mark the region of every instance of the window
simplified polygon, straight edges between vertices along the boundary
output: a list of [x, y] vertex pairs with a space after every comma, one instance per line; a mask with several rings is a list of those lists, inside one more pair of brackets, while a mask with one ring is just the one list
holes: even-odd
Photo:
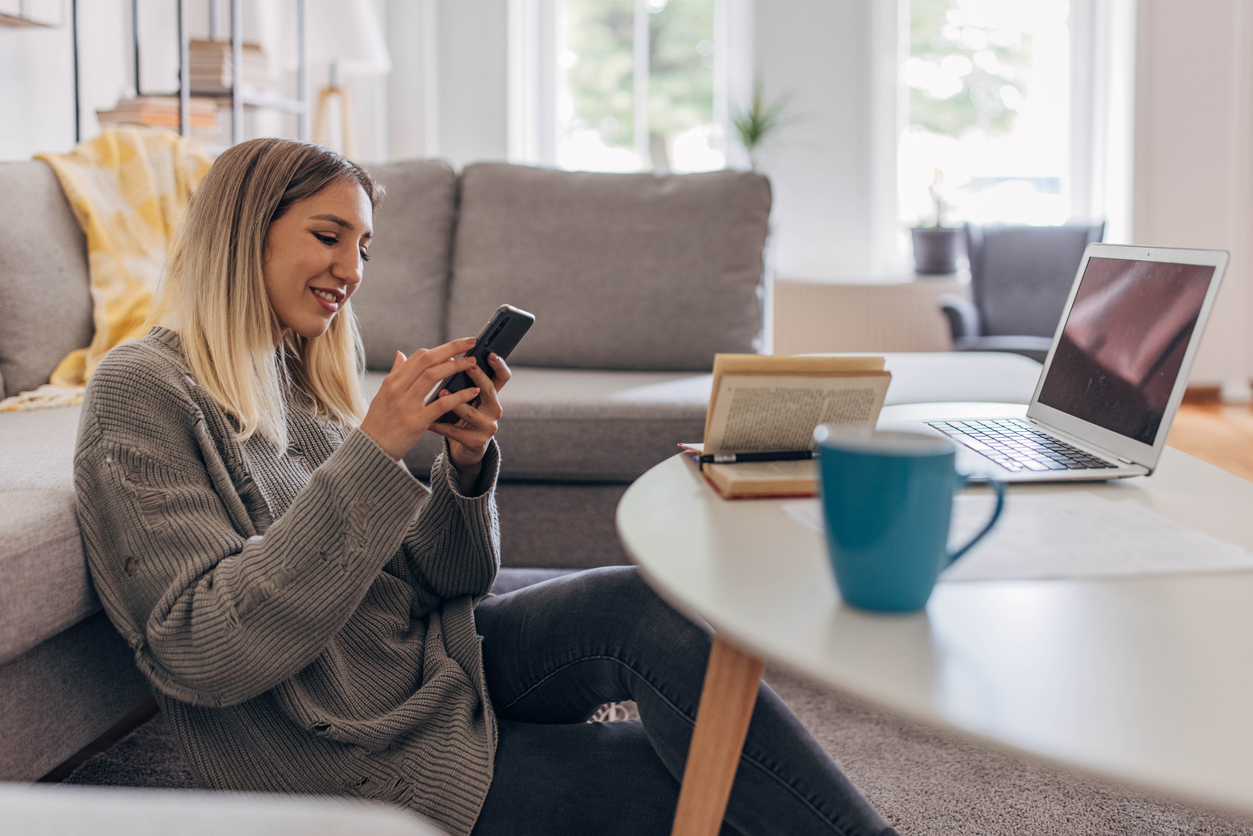
[[573, 170], [690, 172], [720, 169], [726, 164], [726, 73], [722, 32], [723, 0], [516, 0], [511, 32], [515, 61], [511, 75], [511, 158], [517, 161], [539, 162]]
[[908, 27], [908, 53], [900, 67], [908, 102], [908, 120], [898, 145], [899, 220], [906, 225], [936, 221], [936, 201], [940, 201], [944, 224], [979, 223], [1061, 224], [1073, 214], [1071, 66], [1070, 0], [910, 0]]

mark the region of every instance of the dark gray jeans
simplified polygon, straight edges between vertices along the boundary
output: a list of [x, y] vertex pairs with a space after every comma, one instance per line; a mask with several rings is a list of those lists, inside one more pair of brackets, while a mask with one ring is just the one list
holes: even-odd
[[[476, 609], [477, 629], [482, 636], [487, 683], [499, 719], [499, 740], [493, 781], [474, 833], [561, 836], [669, 834], [711, 644], [710, 635], [665, 604], [630, 567], [610, 567], [568, 575], [484, 600]], [[762, 683], [729, 802], [723, 833], [756, 836], [768, 834], [894, 834], [768, 686]], [[642, 721], [584, 723], [601, 703], [628, 699], [637, 702]]]

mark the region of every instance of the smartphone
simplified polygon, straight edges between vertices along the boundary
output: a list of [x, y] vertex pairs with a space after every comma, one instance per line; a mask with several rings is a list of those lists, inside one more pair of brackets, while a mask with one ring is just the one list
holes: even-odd
[[[475, 345], [465, 356], [474, 357], [480, 369], [490, 378], [495, 378], [488, 361], [489, 354], [495, 353], [505, 360], [534, 323], [535, 317], [531, 313], [507, 304], [497, 308], [479, 333]], [[466, 372], [459, 372], [444, 381], [432, 391], [427, 400], [428, 404], [437, 399], [441, 391], [445, 390], [454, 393], [475, 385]], [[451, 410], [438, 418], [437, 423], [454, 423], [461, 419]]]

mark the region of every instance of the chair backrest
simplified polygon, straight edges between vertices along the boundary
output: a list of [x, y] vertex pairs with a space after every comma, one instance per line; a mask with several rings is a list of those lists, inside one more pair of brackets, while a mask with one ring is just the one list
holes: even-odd
[[994, 226], [966, 225], [967, 251], [970, 263], [973, 301], [979, 310], [983, 336], [1014, 335], [1053, 336], [1087, 244], [1102, 241], [1105, 223], [1095, 225], [1031, 226]]

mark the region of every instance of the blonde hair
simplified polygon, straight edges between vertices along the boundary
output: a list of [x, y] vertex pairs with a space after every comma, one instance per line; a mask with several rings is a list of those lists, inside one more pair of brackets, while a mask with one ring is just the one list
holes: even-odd
[[297, 201], [310, 197], [336, 182], [359, 184], [375, 209], [381, 202], [383, 190], [363, 169], [330, 150], [308, 143], [266, 137], [235, 145], [219, 156], [193, 196], [169, 258], [153, 317], [179, 331], [185, 356], [195, 380], [237, 424], [240, 442], [259, 433], [284, 450], [287, 446], [285, 390], [293, 383], [310, 398], [316, 414], [350, 428], [359, 425], [368, 407], [360, 385], [365, 353], [350, 301], [345, 302], [325, 333], [311, 340], [284, 329], [271, 305], [262, 275], [266, 238], [271, 225]]

